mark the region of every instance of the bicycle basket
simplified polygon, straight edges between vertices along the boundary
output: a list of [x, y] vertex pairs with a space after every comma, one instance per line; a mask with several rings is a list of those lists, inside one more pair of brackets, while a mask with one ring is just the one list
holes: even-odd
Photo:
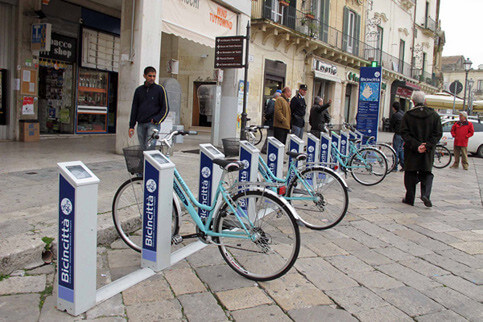
[[222, 140], [224, 153], [226, 157], [233, 156], [238, 156], [239, 154], [240, 140], [237, 138], [223, 138]]
[[124, 148], [123, 147], [123, 151], [128, 171], [132, 174], [142, 174], [143, 172], [144, 160], [142, 147], [138, 145], [136, 146], [132, 146]]

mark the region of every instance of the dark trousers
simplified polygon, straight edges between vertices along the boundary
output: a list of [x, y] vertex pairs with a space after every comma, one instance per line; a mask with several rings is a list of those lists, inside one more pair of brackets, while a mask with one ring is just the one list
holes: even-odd
[[276, 127], [274, 127], [274, 137], [280, 141], [281, 143], [285, 145], [286, 143], [287, 136], [290, 130]]
[[429, 171], [417, 170], [419, 171], [405, 171], [404, 177], [404, 181], [406, 192], [405, 200], [407, 203], [414, 204], [417, 183], [420, 182], [421, 184], [421, 196], [426, 196], [429, 200], [430, 197], [434, 175]]
[[393, 147], [396, 153], [396, 165], [395, 169], [397, 169], [397, 164], [400, 164], [401, 167], [404, 168], [404, 153], [403, 144], [404, 142], [400, 134], [394, 134], [393, 141]]
[[272, 126], [271, 128], [267, 129], [267, 134], [265, 138], [265, 141], [261, 150], [262, 153], [266, 153], [267, 149], [268, 139], [269, 136], [274, 136], [274, 131]]

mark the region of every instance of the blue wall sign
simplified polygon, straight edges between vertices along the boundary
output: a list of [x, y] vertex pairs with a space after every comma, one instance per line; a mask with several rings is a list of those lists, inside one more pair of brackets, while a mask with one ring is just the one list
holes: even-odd
[[349, 140], [348, 142], [349, 136], [347, 132], [340, 131], [340, 152], [345, 155], [347, 155], [349, 150], [349, 144], [348, 146]]
[[[204, 205], [210, 206], [212, 197], [213, 171], [213, 164], [211, 159], [201, 150], [200, 157], [200, 169], [199, 192], [199, 202]], [[207, 218], [209, 212], [200, 208], [199, 207], [198, 214], [202, 219]]]
[[72, 303], [74, 302], [74, 241], [75, 197], [75, 188], [60, 174], [59, 187], [59, 214], [58, 257], [58, 290], [59, 298], [63, 299]]
[[322, 135], [320, 144], [321, 144], [319, 161], [323, 164], [327, 164], [329, 161], [329, 157], [330, 143], [331, 145], [330, 139], [329, 137]]
[[143, 244], [142, 258], [156, 263], [157, 239], [158, 199], [159, 181], [159, 171], [152, 165], [145, 160], [144, 199], [143, 228]]
[[359, 92], [358, 111], [356, 119], [357, 121], [357, 129], [363, 134], [367, 136], [374, 136], [377, 142], [378, 122], [379, 116], [380, 96], [382, 76], [382, 72], [381, 67], [361, 67], [360, 71]]
[[317, 142], [310, 137], [308, 137], [307, 144], [307, 162], [311, 163], [316, 162], [317, 146]]
[[278, 156], [278, 151], [277, 147], [270, 142], [268, 143], [267, 154], [267, 163], [268, 167], [273, 174], [277, 175], [278, 166], [277, 162]]

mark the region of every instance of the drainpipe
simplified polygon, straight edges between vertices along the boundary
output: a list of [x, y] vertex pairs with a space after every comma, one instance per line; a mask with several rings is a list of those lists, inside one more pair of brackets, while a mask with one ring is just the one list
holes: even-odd
[[417, 1], [415, 1], [414, 9], [413, 24], [412, 42], [411, 53], [411, 78], [413, 78], [413, 72], [415, 60], [414, 57], [415, 38], [416, 30], [417, 32], [416, 21], [416, 17]]
[[132, 0], [132, 13], [131, 24], [131, 28], [130, 33], [131, 31], [130, 38], [130, 45], [129, 58], [129, 62], [133, 63], [134, 51], [133, 53], [134, 39], [134, 30], [135, 12], [135, 8], [136, 8], [135, 4], [136, 0]]

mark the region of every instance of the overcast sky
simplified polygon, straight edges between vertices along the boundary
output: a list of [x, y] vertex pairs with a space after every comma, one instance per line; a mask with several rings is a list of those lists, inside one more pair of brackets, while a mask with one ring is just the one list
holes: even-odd
[[472, 68], [478, 68], [478, 64], [483, 64], [483, 44], [481, 28], [481, 23], [483, 19], [483, 0], [441, 0], [440, 13], [441, 26], [445, 33], [446, 41], [443, 51], [443, 56], [463, 55], [466, 59], [468, 56], [473, 63]]

